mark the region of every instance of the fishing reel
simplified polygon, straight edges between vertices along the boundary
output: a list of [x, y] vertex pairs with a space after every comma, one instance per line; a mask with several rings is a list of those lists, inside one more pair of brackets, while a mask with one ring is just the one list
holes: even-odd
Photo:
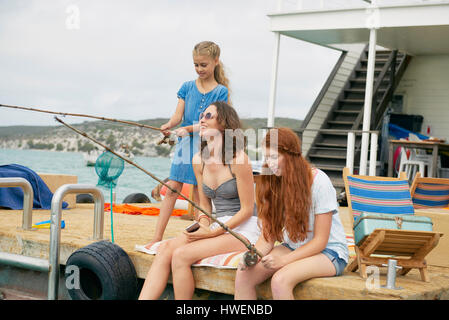
[[173, 146], [175, 144], [175, 140], [173, 136], [175, 135], [171, 134], [170, 136], [164, 136], [157, 144], [157, 145], [166, 144], [170, 144], [168, 145]]
[[244, 264], [248, 267], [251, 267], [257, 264], [258, 260], [258, 256], [254, 249], [254, 245], [252, 245], [250, 250], [244, 253], [243, 258], [242, 256]]

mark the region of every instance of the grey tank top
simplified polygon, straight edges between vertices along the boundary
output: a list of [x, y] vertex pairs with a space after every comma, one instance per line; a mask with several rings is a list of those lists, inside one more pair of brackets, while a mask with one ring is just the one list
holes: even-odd
[[[233, 177], [219, 185], [216, 189], [212, 189], [204, 183], [202, 184], [203, 188], [204, 194], [213, 201], [216, 211], [216, 217], [231, 216], [238, 212], [241, 208], [239, 195], [238, 194], [237, 184], [235, 175], [231, 169], [230, 164], [228, 164], [229, 169]], [[254, 208], [253, 215], [256, 216], [257, 212], [255, 205]], [[204, 162], [203, 164], [203, 171], [204, 169]]]

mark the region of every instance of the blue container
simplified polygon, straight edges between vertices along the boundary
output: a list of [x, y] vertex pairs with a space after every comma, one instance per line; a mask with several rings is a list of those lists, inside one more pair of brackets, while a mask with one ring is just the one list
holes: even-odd
[[391, 214], [369, 213], [363, 213], [354, 221], [354, 243], [357, 245], [366, 237], [376, 229], [412, 230], [417, 231], [432, 231], [434, 225], [430, 217], [418, 216], [407, 214]]

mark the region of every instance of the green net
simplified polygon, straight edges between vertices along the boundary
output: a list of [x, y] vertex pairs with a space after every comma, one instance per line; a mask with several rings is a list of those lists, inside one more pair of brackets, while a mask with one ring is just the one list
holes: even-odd
[[122, 173], [124, 169], [124, 160], [113, 154], [109, 152], [104, 152], [96, 159], [95, 170], [99, 178], [97, 185], [109, 188], [113, 188], [117, 185], [117, 181], [119, 177]]
[[111, 223], [111, 240], [114, 244], [113, 211], [113, 188], [116, 187], [118, 178], [122, 173], [124, 169], [124, 160], [110, 152], [103, 152], [97, 159], [95, 165], [95, 170], [99, 178], [97, 185], [105, 187], [110, 189], [110, 201]]

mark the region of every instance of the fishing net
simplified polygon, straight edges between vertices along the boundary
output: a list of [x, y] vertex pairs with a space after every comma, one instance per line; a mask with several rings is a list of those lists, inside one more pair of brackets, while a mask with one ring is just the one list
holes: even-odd
[[122, 173], [124, 169], [124, 160], [113, 154], [109, 152], [103, 152], [97, 159], [95, 165], [95, 171], [99, 178], [97, 185], [109, 188], [115, 188], [117, 184], [117, 180]]
[[99, 178], [97, 185], [103, 187], [110, 188], [110, 196], [111, 226], [111, 242], [114, 243], [113, 220], [113, 188], [115, 188], [117, 184], [117, 180], [122, 173], [124, 169], [124, 160], [110, 152], [103, 152], [97, 159], [95, 165], [95, 171]]

